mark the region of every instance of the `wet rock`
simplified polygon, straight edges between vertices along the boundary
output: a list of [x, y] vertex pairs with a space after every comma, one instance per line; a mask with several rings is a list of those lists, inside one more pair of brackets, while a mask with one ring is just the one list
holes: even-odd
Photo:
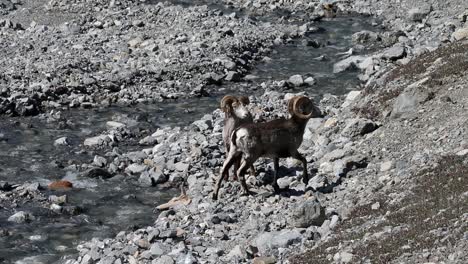
[[85, 139], [84, 143], [84, 146], [88, 146], [92, 147], [109, 145], [112, 141], [112, 140], [109, 136], [105, 135], [102, 135], [98, 136]]
[[147, 171], [148, 166], [144, 164], [140, 164], [132, 163], [134, 164], [130, 164], [125, 170], [127, 172], [131, 174], [138, 174], [144, 172], [146, 169]]
[[363, 56], [352, 56], [350, 57], [345, 59], [338, 62], [333, 65], [333, 73], [338, 73], [350, 70], [357, 69], [359, 64], [367, 58]]
[[96, 155], [93, 160], [93, 164], [99, 167], [101, 167], [101, 168], [106, 166], [107, 165], [107, 161], [106, 158]]
[[64, 180], [59, 180], [61, 181], [56, 181], [49, 184], [48, 187], [51, 190], [60, 190], [69, 189], [73, 187], [73, 184], [71, 182]]
[[288, 81], [290, 83], [296, 87], [298, 87], [304, 85], [304, 81], [302, 76], [300, 75], [294, 75], [290, 77]]
[[319, 202], [315, 199], [309, 199], [297, 205], [294, 210], [290, 220], [291, 224], [295, 227], [302, 228], [306, 228], [313, 225], [316, 226], [320, 226], [325, 220], [325, 211]]
[[56, 139], [54, 142], [54, 146], [68, 146], [70, 145], [69, 141], [67, 137], [63, 137]]
[[265, 232], [261, 234], [255, 239], [254, 243], [258, 248], [260, 252], [264, 252], [275, 249], [280, 248], [284, 248], [299, 242], [301, 241], [302, 237], [301, 233], [298, 230], [295, 229], [291, 230], [286, 230], [271, 232]]
[[34, 192], [40, 191], [42, 188], [42, 187], [39, 183], [35, 182], [36, 183], [29, 183], [23, 184], [21, 188], [27, 191]]
[[378, 125], [372, 121], [367, 119], [359, 118], [355, 118], [347, 121], [347, 125], [346, 126], [343, 130], [342, 135], [346, 136], [351, 137], [361, 136], [372, 132], [378, 128]]
[[67, 195], [58, 196], [54, 195], [50, 195], [52, 196], [49, 196], [48, 200], [53, 203], [55, 203], [59, 205], [65, 204], [67, 201]]
[[108, 121], [107, 123], [106, 121], [106, 126], [112, 129], [121, 128], [127, 127], [126, 126], [126, 125], [122, 123], [114, 121]]
[[12, 187], [9, 183], [4, 181], [0, 181], [0, 191], [9, 191], [13, 188]]
[[8, 218], [8, 221], [13, 222], [20, 224], [24, 223], [28, 223], [34, 220], [35, 220], [35, 218], [31, 213], [22, 211], [20, 211], [16, 213]]
[[110, 173], [106, 170], [102, 168], [93, 168], [83, 173], [84, 178], [85, 177], [94, 178], [100, 178], [107, 179], [113, 177], [114, 175]]
[[352, 42], [355, 44], [373, 44], [378, 41], [380, 41], [380, 37], [379, 34], [371, 31], [365, 30], [352, 34]]
[[412, 21], [416, 22], [420, 22], [432, 11], [432, 7], [430, 4], [424, 3], [422, 4], [421, 4], [417, 7], [413, 8], [408, 11], [408, 18]]
[[145, 187], [155, 186], [162, 183], [167, 182], [168, 178], [160, 169], [154, 168], [150, 168], [152, 169], [142, 172], [138, 180], [140, 184], [141, 185]]

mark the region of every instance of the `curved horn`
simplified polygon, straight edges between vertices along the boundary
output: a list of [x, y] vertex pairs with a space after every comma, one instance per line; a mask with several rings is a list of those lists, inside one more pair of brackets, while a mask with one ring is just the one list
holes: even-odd
[[238, 99], [243, 105], [249, 105], [250, 103], [250, 101], [248, 97], [246, 96], [239, 96]]
[[294, 115], [294, 107], [295, 103], [300, 96], [293, 96], [288, 102], [288, 112], [292, 115]]
[[238, 100], [235, 96], [229, 95], [227, 95], [223, 97], [220, 103], [220, 107], [223, 112], [228, 112], [229, 110], [228, 106], [229, 107], [231, 107], [231, 106], [234, 102], [238, 102]]
[[[314, 113], [314, 106], [312, 102], [308, 97], [303, 96], [299, 96], [294, 98], [293, 97], [294, 101], [292, 103], [292, 111], [294, 115], [298, 117], [303, 119], [307, 119], [311, 118]], [[308, 113], [302, 113], [304, 112], [300, 110], [302, 109], [310, 107], [310, 112]]]

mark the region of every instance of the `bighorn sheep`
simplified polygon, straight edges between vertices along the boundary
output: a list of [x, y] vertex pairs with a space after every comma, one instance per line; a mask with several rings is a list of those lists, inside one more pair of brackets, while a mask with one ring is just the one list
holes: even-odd
[[293, 157], [303, 162], [303, 182], [308, 184], [307, 162], [305, 158], [297, 151], [302, 142], [305, 129], [307, 123], [310, 118], [321, 116], [320, 110], [314, 106], [311, 100], [304, 96], [294, 96], [288, 103], [288, 109], [291, 115], [290, 119], [278, 119], [263, 123], [254, 123], [244, 124], [232, 132], [230, 140], [230, 150], [226, 160], [223, 165], [220, 176], [217, 181], [213, 195], [213, 199], [217, 199], [219, 190], [222, 184], [223, 176], [236, 160], [242, 157], [242, 163], [236, 172], [245, 194], [250, 194], [244, 176], [246, 169], [250, 166], [260, 157], [270, 157], [274, 159], [274, 179], [273, 186], [276, 192], [280, 190], [277, 181], [279, 165], [279, 158]]
[[[244, 124], [253, 123], [253, 118], [251, 114], [248, 110], [246, 106], [250, 104], [249, 98], [245, 96], [236, 97], [231, 95], [226, 95], [221, 99], [220, 107], [225, 114], [224, 124], [223, 131], [222, 135], [226, 153], [226, 156], [229, 152], [230, 148], [230, 136], [233, 132], [237, 128]], [[235, 162], [235, 172], [240, 165], [241, 157], [239, 157]], [[224, 176], [227, 181], [229, 177], [229, 173], [227, 169]], [[254, 173], [254, 169], [251, 165], [251, 173]]]

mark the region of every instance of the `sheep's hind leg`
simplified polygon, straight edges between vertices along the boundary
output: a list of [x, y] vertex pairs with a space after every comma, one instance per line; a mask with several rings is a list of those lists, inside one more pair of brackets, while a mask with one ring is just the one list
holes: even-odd
[[305, 157], [297, 151], [296, 151], [293, 156], [293, 158], [297, 159], [301, 161], [303, 165], [303, 182], [307, 185], [309, 180], [308, 176], [307, 165], [307, 161]]
[[228, 155], [223, 165], [220, 176], [219, 176], [215, 186], [215, 191], [214, 191], [212, 196], [213, 200], [217, 200], [218, 196], [219, 190], [221, 186], [224, 176], [226, 173], [236, 160], [237, 159], [240, 157], [241, 153], [242, 152], [237, 152], [233, 150], [231, 150]]
[[241, 185], [244, 191], [243, 192], [244, 195], [249, 195], [251, 194], [246, 183], [245, 176], [246, 170], [253, 164], [254, 160], [249, 158], [243, 160], [241, 165], [237, 172], [237, 176], [241, 183]]
[[278, 177], [279, 165], [279, 158], [274, 158], [274, 176], [273, 183], [272, 183], [275, 193], [279, 193], [280, 191], [279, 185], [278, 185], [277, 181]]

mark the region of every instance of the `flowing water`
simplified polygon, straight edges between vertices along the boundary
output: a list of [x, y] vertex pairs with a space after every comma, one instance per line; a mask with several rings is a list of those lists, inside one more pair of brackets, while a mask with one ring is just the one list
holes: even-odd
[[[150, 104], [131, 107], [115, 107], [85, 110], [70, 110], [61, 114], [67, 120], [73, 121], [65, 127], [57, 128], [57, 122], [48, 122], [40, 117], [24, 118], [0, 117], [0, 134], [4, 134], [3, 141], [0, 137], [0, 180], [14, 183], [39, 182], [45, 185], [53, 180], [66, 179], [74, 182], [74, 189], [63, 193], [69, 197], [69, 203], [83, 208], [83, 213], [75, 216], [51, 215], [43, 210], [25, 205], [16, 209], [30, 211], [38, 218], [30, 224], [14, 224], [6, 220], [13, 212], [0, 208], [0, 229], [9, 230], [12, 235], [4, 237], [0, 236], [0, 261], [15, 261], [23, 258], [23, 263], [33, 263], [39, 259], [46, 263], [53, 263], [63, 256], [75, 253], [76, 247], [80, 242], [96, 237], [102, 238], [111, 237], [120, 231], [151, 224], [157, 216], [153, 211], [154, 206], [164, 202], [175, 195], [177, 191], [157, 188], [144, 188], [137, 186], [135, 177], [104, 180], [85, 178], [70, 170], [69, 164], [89, 163], [99, 151], [84, 151], [79, 145], [85, 138], [98, 135], [106, 128], [106, 121], [130, 120], [130, 126], [151, 131], [164, 126], [185, 126], [217, 108], [220, 97], [227, 93], [239, 93], [262, 94], [262, 90], [251, 90], [265, 80], [284, 80], [295, 74], [314, 77], [318, 81], [315, 85], [293, 89], [293, 91], [305, 91], [311, 96], [319, 97], [325, 93], [342, 94], [355, 87], [358, 83], [356, 72], [333, 74], [332, 67], [342, 56], [337, 54], [347, 51], [351, 46], [351, 34], [371, 27], [367, 17], [347, 16], [316, 23], [320, 30], [301, 39], [295, 40], [286, 45], [277, 47], [270, 56], [271, 60], [267, 62], [259, 62], [250, 74], [257, 77], [251, 83], [238, 83], [210, 87], [211, 96], [198, 99]], [[71, 143], [69, 147], [57, 147], [53, 145], [55, 139], [67, 136]], [[142, 148], [131, 142], [120, 147], [122, 152]], [[315, 40], [322, 45], [318, 48], [303, 45], [303, 40]], [[173, 2], [184, 6], [193, 5], [190, 1], [179, 0]], [[195, 4], [205, 4], [211, 1], [196, 1]], [[209, 8], [221, 8], [215, 2]], [[33, 259], [26, 259], [31, 256], [37, 256]]]

